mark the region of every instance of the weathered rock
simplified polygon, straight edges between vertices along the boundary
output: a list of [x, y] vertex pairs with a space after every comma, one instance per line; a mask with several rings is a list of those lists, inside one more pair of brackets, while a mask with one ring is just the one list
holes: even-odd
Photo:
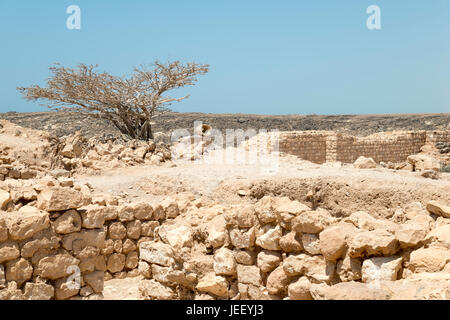
[[103, 210], [96, 210], [96, 207], [92, 206], [87, 206], [83, 208], [85, 210], [80, 210], [82, 219], [82, 226], [87, 229], [91, 229], [102, 228], [105, 222], [105, 218]]
[[168, 267], [172, 266], [175, 262], [173, 257], [174, 253], [171, 246], [163, 243], [157, 242], [145, 242], [140, 244], [140, 259], [148, 262], [157, 264]]
[[69, 210], [59, 217], [53, 222], [53, 226], [56, 233], [63, 234], [67, 234], [79, 231], [81, 230], [82, 222], [81, 218], [79, 214], [76, 210]]
[[228, 283], [225, 278], [221, 276], [217, 276], [213, 273], [210, 273], [200, 279], [196, 287], [196, 289], [202, 292], [206, 292], [215, 295], [219, 297], [228, 297]]
[[104, 284], [104, 272], [100, 271], [96, 271], [90, 273], [83, 276], [84, 281], [92, 288], [94, 292], [99, 293], [103, 292]]
[[446, 248], [450, 250], [450, 224], [444, 224], [444, 225], [437, 227], [427, 234], [423, 242], [429, 246], [440, 247]]
[[440, 169], [440, 165], [439, 161], [438, 161], [432, 157], [424, 154], [414, 154], [416, 155], [411, 155], [407, 157], [407, 161], [413, 166], [413, 171], [421, 171], [432, 170], [438, 172]]
[[7, 240], [8, 238], [8, 230], [5, 222], [3, 217], [0, 217], [0, 242], [3, 242]]
[[242, 249], [250, 248], [254, 246], [255, 242], [255, 228], [253, 227], [246, 231], [238, 229], [232, 229], [229, 234], [232, 245], [237, 248]]
[[302, 243], [305, 251], [312, 255], [317, 255], [321, 253], [320, 248], [320, 242], [319, 237], [317, 234], [313, 234], [303, 233], [302, 236]]
[[245, 250], [235, 249], [234, 251], [233, 249], [233, 254], [237, 263], [245, 265], [252, 265], [254, 264], [256, 259], [256, 255], [254, 251], [249, 250]]
[[77, 209], [85, 205], [89, 204], [91, 199], [85, 197], [81, 192], [76, 190], [72, 188], [62, 187], [52, 187], [44, 190], [38, 195], [37, 204], [37, 208], [47, 211], [61, 211], [73, 209]]
[[138, 268], [140, 274], [145, 278], [150, 279], [152, 276], [152, 272], [150, 264], [144, 261], [139, 261]]
[[108, 236], [110, 239], [117, 240], [121, 240], [125, 238], [127, 234], [127, 230], [125, 226], [120, 222], [113, 222], [108, 228]]
[[4, 267], [1, 263], [0, 265], [0, 290], [4, 288], [5, 288], [6, 284], [6, 279]]
[[122, 252], [125, 254], [130, 253], [128, 252], [134, 251], [138, 248], [137, 247], [134, 242], [130, 239], [126, 239], [122, 244]]
[[107, 261], [107, 270], [111, 272], [112, 273], [116, 273], [121, 271], [124, 269], [126, 261], [126, 256], [123, 254], [115, 253], [111, 255], [110, 255]]
[[280, 238], [279, 243], [280, 247], [283, 252], [290, 253], [297, 253], [302, 251], [303, 247], [301, 239], [296, 232], [292, 231]]
[[350, 241], [356, 229], [351, 225], [347, 223], [342, 223], [335, 226], [332, 226], [326, 229], [319, 234], [320, 242], [320, 250], [322, 254], [327, 260], [334, 261], [343, 257], [346, 252], [348, 247], [347, 242]]
[[240, 228], [249, 228], [255, 225], [257, 219], [254, 207], [251, 205], [246, 205], [241, 208], [238, 209], [238, 211], [236, 215], [236, 219], [237, 223]]
[[137, 252], [136, 251], [132, 251], [127, 254], [126, 257], [125, 267], [128, 269], [135, 269], [138, 265], [139, 261], [139, 257]]
[[19, 258], [19, 259], [7, 262], [6, 265], [6, 279], [9, 283], [9, 281], [14, 281], [20, 286], [25, 282], [31, 279], [33, 272], [33, 268], [31, 264], [27, 260], [23, 258]]
[[79, 280], [71, 281], [71, 279], [67, 278], [62, 278], [55, 281], [55, 298], [58, 300], [65, 300], [70, 298], [78, 294], [80, 290], [80, 284]]
[[412, 252], [410, 256], [410, 261], [409, 268], [414, 272], [438, 272], [444, 268], [446, 264], [450, 261], [450, 250], [445, 248], [435, 248], [432, 247], [428, 248], [421, 248]]
[[165, 198], [161, 203], [161, 205], [164, 211], [167, 218], [176, 218], [179, 214], [179, 210], [177, 202], [174, 199], [170, 198]]
[[302, 277], [288, 285], [288, 295], [291, 300], [312, 300], [312, 297], [310, 291], [311, 283], [306, 277]]
[[53, 280], [65, 277], [73, 273], [69, 267], [78, 266], [80, 261], [72, 256], [66, 253], [62, 253], [54, 255], [45, 257], [39, 261], [35, 269], [35, 274], [40, 276], [44, 278]]
[[248, 284], [256, 286], [261, 286], [262, 284], [262, 280], [259, 268], [255, 266], [254, 266], [237, 265], [237, 275], [238, 281], [239, 283]]
[[42, 283], [33, 283], [29, 282], [25, 284], [24, 291], [24, 298], [27, 300], [49, 300], [53, 298], [55, 294], [55, 291], [53, 286], [48, 284]]
[[352, 258], [347, 255], [342, 260], [338, 260], [336, 266], [336, 273], [340, 280], [345, 282], [352, 281], [360, 280], [362, 276], [362, 263], [360, 259], [356, 258]]
[[285, 295], [287, 292], [289, 282], [289, 278], [284, 271], [283, 267], [279, 266], [273, 271], [268, 276], [266, 285], [267, 289], [270, 294], [279, 295]]
[[328, 286], [324, 284], [312, 284], [310, 291], [312, 296], [314, 300], [387, 300], [390, 296], [388, 291], [381, 288], [368, 284], [357, 282], [342, 282], [332, 286]]
[[105, 239], [105, 232], [101, 229], [92, 229], [90, 230], [81, 230], [81, 232], [69, 234], [63, 237], [62, 244], [63, 248], [70, 251], [74, 251], [77, 255], [83, 248], [89, 246], [95, 247], [100, 249], [104, 247]]
[[227, 235], [226, 232], [226, 224], [225, 220], [222, 215], [218, 215], [209, 222], [207, 232], [208, 232], [208, 236], [206, 240], [208, 244], [209, 244], [214, 248], [221, 247], [225, 243]]
[[5, 222], [8, 229], [9, 235], [10, 240], [24, 240], [32, 237], [36, 233], [49, 227], [50, 226], [50, 222], [48, 213], [42, 211], [36, 210], [37, 211], [21, 212], [12, 212], [5, 215]]
[[425, 237], [427, 233], [428, 229], [427, 225], [423, 223], [419, 223], [414, 220], [409, 220], [403, 224], [399, 225], [399, 226], [395, 233], [395, 237], [399, 240], [400, 248], [405, 248], [414, 247], [421, 243], [421, 242]]
[[374, 281], [389, 280], [397, 280], [398, 274], [402, 266], [402, 258], [394, 256], [392, 257], [376, 257], [364, 260], [362, 266], [362, 281], [366, 283]]
[[264, 224], [269, 224], [277, 221], [277, 216], [275, 212], [274, 205], [275, 207], [274, 199], [269, 196], [265, 196], [259, 200], [255, 206], [255, 211], [260, 222]]
[[4, 243], [0, 243], [0, 263], [3, 263], [7, 261], [13, 260], [19, 257], [20, 255], [20, 250], [18, 244], [14, 242], [2, 242]]
[[142, 202], [138, 202], [130, 205], [132, 209], [135, 219], [144, 220], [150, 220], [153, 216], [153, 208], [151, 204], [146, 203]]
[[374, 256], [381, 255], [388, 256], [392, 255], [396, 253], [398, 249], [398, 242], [396, 238], [390, 233], [385, 230], [381, 229], [376, 229], [372, 231], [361, 231], [356, 234], [351, 241], [349, 247], [349, 253], [350, 257], [357, 258], [355, 257]]
[[4, 190], [0, 189], [0, 209], [2, 210], [6, 209], [6, 208], [8, 204], [11, 200], [11, 198], [10, 193]]
[[257, 265], [261, 271], [266, 273], [270, 272], [279, 266], [281, 262], [281, 254], [278, 252], [264, 250], [257, 254]]
[[140, 221], [139, 220], [135, 220], [127, 223], [127, 228], [126, 226], [127, 232], [127, 237], [131, 239], [138, 240], [141, 235], [142, 226]]
[[141, 223], [141, 236], [146, 237], [151, 237], [153, 238], [155, 234], [155, 227], [156, 229], [159, 225], [159, 222], [157, 221], [146, 221]]
[[[166, 237], [167, 241], [170, 245], [171, 246], [176, 249], [180, 249], [184, 247], [192, 247], [193, 243], [193, 233], [192, 229], [186, 226], [178, 226], [180, 227], [170, 228], [170, 229], [166, 231]], [[165, 228], [161, 229], [160, 230], [160, 231], [165, 230], [167, 229]]]
[[282, 236], [282, 232], [281, 228], [278, 224], [277, 226], [264, 228], [265, 233], [258, 237], [257, 237], [256, 241], [256, 245], [260, 246], [262, 248], [267, 250], [271, 250], [275, 251], [280, 250], [279, 241]]
[[290, 254], [283, 262], [283, 268], [285, 272], [288, 276], [292, 276], [303, 275], [305, 272], [306, 258], [307, 260], [308, 256], [304, 254]]
[[376, 163], [373, 159], [369, 157], [369, 158], [362, 156], [361, 156], [357, 158], [353, 164], [353, 165], [355, 168], [364, 169], [376, 168]]
[[306, 211], [302, 213], [297, 217], [292, 220], [292, 229], [297, 232], [308, 233], [319, 233], [334, 222], [334, 218], [331, 216], [329, 212], [323, 209], [319, 209], [314, 211]]
[[218, 275], [223, 275], [228, 276], [236, 274], [236, 264], [235, 259], [231, 250], [226, 248], [221, 248], [216, 251], [214, 255], [214, 272]]
[[139, 283], [139, 290], [141, 294], [145, 297], [149, 297], [153, 299], [160, 300], [169, 300], [173, 299], [177, 296], [173, 290], [173, 289], [154, 280], [144, 280]]
[[426, 208], [429, 212], [445, 218], [450, 218], [450, 206], [444, 204], [444, 203], [437, 201], [432, 200], [434, 201], [428, 201]]

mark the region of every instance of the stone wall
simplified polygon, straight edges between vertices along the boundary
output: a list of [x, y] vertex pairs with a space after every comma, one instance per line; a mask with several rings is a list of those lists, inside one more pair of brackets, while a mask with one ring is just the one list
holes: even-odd
[[280, 132], [279, 151], [298, 156], [305, 160], [320, 164], [325, 162], [338, 161], [345, 163], [352, 163], [360, 156], [371, 157], [377, 162], [392, 162], [396, 163], [405, 161], [409, 155], [419, 153], [421, 148], [426, 144], [434, 144], [438, 142], [450, 143], [450, 131], [435, 131], [431, 132], [423, 131], [418, 131], [386, 132], [374, 134], [366, 137], [357, 137], [344, 134], [327, 131], [307, 131], [303, 132]]
[[310, 131], [306, 132], [282, 132], [280, 135], [279, 146], [279, 150], [283, 152], [297, 156], [305, 160], [317, 163], [321, 163], [326, 162], [327, 152], [327, 138], [332, 135], [332, 132], [322, 131]]
[[90, 197], [85, 197], [81, 191], [68, 187], [53, 187], [42, 190], [37, 197], [36, 206], [26, 205], [16, 211], [8, 212], [0, 212], [0, 300], [33, 299], [41, 300], [97, 297], [103, 290], [103, 284], [105, 264], [99, 251], [104, 247], [105, 233], [102, 226], [90, 224], [82, 210], [76, 210], [90, 201]]
[[417, 202], [398, 211], [395, 221], [375, 218], [365, 211], [358, 211], [345, 218], [339, 218], [322, 208], [312, 210], [306, 205], [286, 197], [275, 197], [265, 196], [255, 204], [227, 208], [204, 225], [189, 226], [185, 225], [162, 226], [155, 234], [155, 240], [140, 243], [139, 272], [147, 279], [140, 282], [140, 292], [145, 298], [158, 300], [187, 299], [275, 300], [348, 299], [396, 299], [400, 297], [412, 299], [446, 299], [450, 298], [448, 290], [450, 251], [447, 246], [446, 232], [450, 231], [449, 219], [442, 216], [434, 220], [431, 215], [441, 215], [447, 207], [434, 201], [429, 202], [426, 210]]

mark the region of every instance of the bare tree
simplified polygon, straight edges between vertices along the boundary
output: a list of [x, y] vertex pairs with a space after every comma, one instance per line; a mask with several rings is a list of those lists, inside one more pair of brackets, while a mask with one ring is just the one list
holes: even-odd
[[58, 64], [49, 68], [53, 75], [47, 81], [47, 88], [42, 88], [37, 85], [27, 88], [21, 87], [17, 88], [27, 100], [45, 100], [50, 102], [49, 108], [60, 110], [70, 110], [110, 121], [122, 132], [136, 139], [147, 140], [153, 138], [151, 122], [154, 118], [166, 111], [171, 103], [189, 98], [186, 96], [175, 98], [164, 95], [170, 90], [194, 84], [197, 80], [196, 76], [207, 73], [210, 66], [191, 63], [183, 64], [177, 61], [165, 64], [155, 62], [153, 70], [148, 70], [142, 66], [135, 68], [132, 76], [128, 78], [113, 76], [105, 72], [99, 73], [94, 70], [98, 66], [80, 64], [76, 69], [64, 67]]

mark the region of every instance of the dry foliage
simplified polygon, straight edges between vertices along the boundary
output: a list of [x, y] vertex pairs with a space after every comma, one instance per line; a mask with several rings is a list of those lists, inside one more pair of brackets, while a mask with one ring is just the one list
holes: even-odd
[[207, 73], [210, 66], [193, 63], [183, 64], [177, 61], [165, 64], [155, 62], [153, 70], [148, 70], [143, 66], [137, 67], [130, 78], [113, 76], [105, 72], [99, 73], [95, 71], [97, 66], [80, 64], [76, 69], [64, 67], [58, 64], [50, 69], [53, 75], [47, 80], [47, 88], [42, 88], [37, 85], [28, 88], [22, 87], [17, 88], [27, 100], [45, 100], [50, 102], [49, 107], [58, 110], [69, 110], [83, 113], [90, 116], [102, 118], [112, 122], [120, 131], [136, 139], [147, 140], [153, 138], [151, 122], [156, 116], [167, 110], [169, 105], [173, 102], [188, 98], [188, 96], [177, 98], [170, 97], [165, 94], [170, 90], [194, 84], [197, 80], [196, 76]]

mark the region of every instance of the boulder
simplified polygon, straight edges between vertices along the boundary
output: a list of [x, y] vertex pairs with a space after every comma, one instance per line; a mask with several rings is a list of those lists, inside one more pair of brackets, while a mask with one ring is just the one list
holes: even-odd
[[53, 298], [55, 294], [55, 291], [53, 286], [48, 284], [42, 283], [35, 283], [27, 282], [24, 287], [24, 298], [27, 300], [49, 300]]
[[205, 276], [201, 278], [196, 286], [196, 289], [201, 292], [204, 292], [215, 295], [219, 297], [228, 298], [228, 283], [225, 278], [221, 276], [217, 276], [213, 273], [210, 273]]
[[2, 242], [4, 243], [0, 243], [0, 264], [5, 262], [8, 261], [13, 260], [19, 257], [20, 255], [20, 250], [18, 244], [14, 242]]
[[402, 265], [402, 257], [391, 256], [393, 257], [376, 257], [364, 260], [362, 266], [362, 281], [366, 283], [374, 281], [388, 280], [392, 281], [397, 280], [398, 274], [401, 269]]
[[223, 275], [228, 276], [236, 274], [236, 264], [235, 259], [231, 250], [226, 248], [221, 248], [216, 251], [214, 255], [214, 272], [218, 275]]
[[305, 277], [300, 277], [300, 278], [293, 282], [289, 284], [288, 289], [288, 295], [291, 301], [292, 300], [312, 300], [312, 297], [310, 291], [311, 286], [311, 282]]
[[175, 262], [173, 256], [175, 255], [171, 246], [163, 243], [157, 242], [144, 242], [140, 244], [140, 259], [150, 263], [153, 263], [168, 267], [172, 266]]
[[278, 224], [277, 226], [264, 228], [264, 234], [263, 234], [256, 239], [256, 245], [260, 246], [262, 248], [267, 250], [271, 250], [275, 251], [280, 250], [279, 241], [282, 236], [282, 232], [281, 228]]
[[284, 271], [283, 267], [280, 266], [271, 272], [267, 278], [266, 286], [269, 293], [275, 295], [283, 295], [287, 294], [288, 287], [289, 283], [289, 278]]
[[11, 198], [10, 193], [2, 189], [0, 189], [0, 209], [2, 210], [6, 209], [6, 208], [8, 204], [11, 200]]
[[316, 234], [303, 233], [302, 236], [302, 244], [306, 252], [312, 255], [317, 255], [321, 253], [319, 236]]
[[244, 249], [253, 247], [255, 243], [255, 228], [253, 227], [248, 230], [242, 230], [235, 228], [229, 231], [230, 240], [233, 246], [240, 249]]
[[354, 258], [358, 257], [382, 255], [387, 256], [394, 255], [397, 251], [399, 246], [396, 238], [389, 232], [385, 230], [381, 229], [376, 229], [372, 231], [361, 231], [355, 234], [349, 245], [349, 255]]
[[173, 289], [168, 286], [162, 284], [152, 279], [153, 280], [146, 280], [140, 281], [139, 286], [139, 291], [142, 296], [151, 298], [157, 300], [170, 300], [175, 299], [176, 295]]
[[281, 254], [278, 252], [271, 251], [265, 250], [263, 250], [257, 254], [257, 265], [261, 271], [265, 273], [270, 272], [279, 266], [281, 262]]
[[336, 273], [339, 279], [344, 282], [360, 280], [362, 276], [362, 261], [358, 258], [351, 258], [348, 254], [342, 259], [337, 261], [336, 266]]
[[259, 268], [255, 266], [254, 266], [237, 265], [237, 274], [238, 282], [240, 283], [252, 285], [258, 287], [262, 285], [262, 280]]
[[62, 253], [44, 257], [40, 260], [35, 268], [35, 274], [43, 278], [54, 280], [65, 277], [72, 274], [71, 269], [74, 266], [78, 266], [80, 261], [72, 256], [66, 253]]
[[413, 272], [437, 272], [441, 271], [450, 260], [450, 250], [445, 248], [435, 248], [431, 247], [429, 248], [421, 248], [412, 252], [410, 256], [410, 260], [409, 267]]
[[25, 258], [20, 258], [15, 260], [7, 262], [6, 265], [6, 278], [7, 282], [14, 281], [20, 286], [25, 282], [31, 279], [33, 272], [33, 268], [31, 264]]
[[49, 213], [35, 209], [33, 211], [23, 212], [13, 212], [5, 214], [4, 219], [5, 219], [5, 223], [8, 229], [10, 239], [18, 241], [23, 240], [30, 238], [35, 234], [42, 230], [46, 229], [50, 226]]
[[76, 190], [72, 188], [62, 187], [52, 187], [45, 189], [38, 195], [37, 202], [37, 208], [47, 211], [61, 211], [73, 209], [77, 209], [81, 207], [90, 203], [90, 199], [85, 197], [82, 192]]
[[302, 251], [303, 250], [302, 239], [296, 232], [292, 231], [285, 235], [280, 238], [279, 243], [281, 250], [286, 253], [297, 253]]
[[369, 284], [350, 281], [352, 282], [343, 282], [330, 286], [323, 284], [312, 284], [310, 291], [312, 296], [314, 300], [388, 300], [390, 297], [390, 293], [386, 290]]
[[432, 170], [438, 172], [439, 172], [440, 168], [440, 164], [438, 160], [433, 158], [433, 157], [423, 154], [414, 154], [416, 155], [411, 155], [407, 157], [407, 161], [413, 166], [413, 171], [423, 171]]
[[321, 209], [313, 211], [306, 211], [302, 213], [298, 216], [292, 220], [292, 229], [297, 232], [308, 233], [319, 233], [327, 227], [331, 225], [335, 221], [334, 219], [327, 210]]
[[450, 224], [445, 224], [437, 227], [427, 234], [423, 242], [429, 246], [446, 248], [450, 251]]
[[63, 234], [67, 234], [80, 231], [81, 230], [82, 222], [81, 218], [79, 214], [76, 210], [69, 210], [56, 219], [53, 223], [53, 226], [56, 233]]
[[447, 205], [439, 201], [436, 201], [432, 200], [434, 201], [429, 201], [426, 206], [426, 208], [429, 212], [445, 218], [450, 218], [450, 206]]
[[357, 158], [353, 164], [353, 165], [355, 168], [364, 169], [376, 168], [377, 164], [376, 163], [372, 158], [368, 157], [361, 156]]

